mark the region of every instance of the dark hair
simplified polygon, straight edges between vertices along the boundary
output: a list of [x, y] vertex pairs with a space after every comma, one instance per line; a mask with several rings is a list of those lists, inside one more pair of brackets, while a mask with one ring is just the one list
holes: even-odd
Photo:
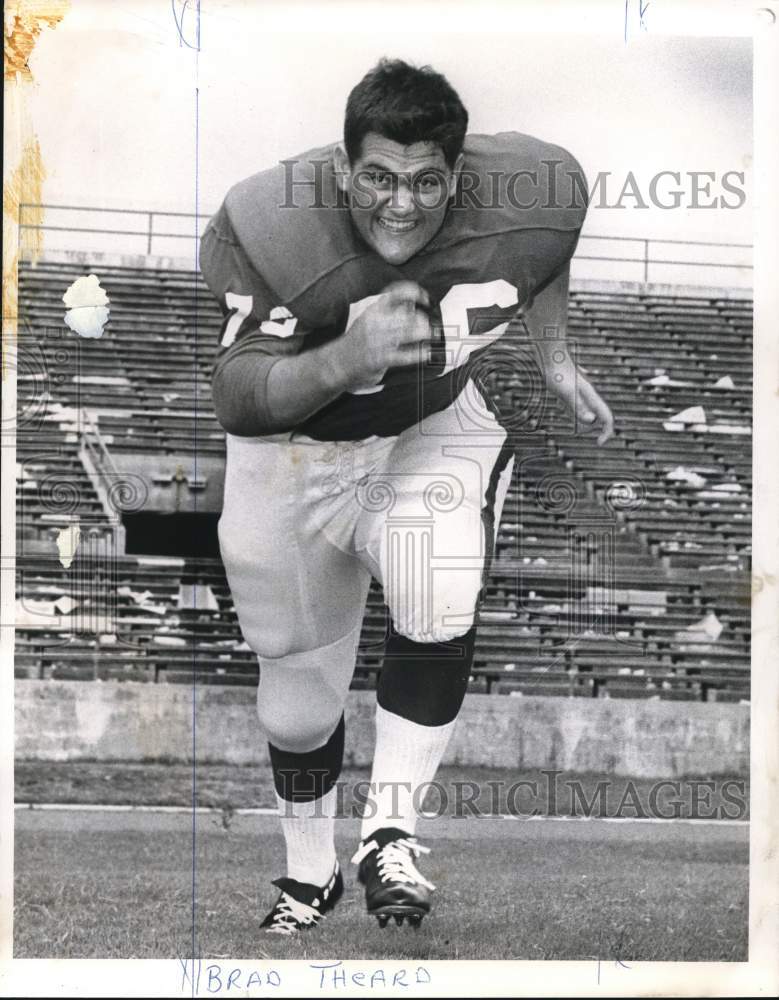
[[468, 114], [456, 92], [445, 78], [428, 66], [414, 67], [399, 59], [382, 59], [352, 90], [347, 101], [344, 131], [345, 148], [352, 164], [359, 158], [363, 139], [370, 131], [404, 145], [420, 142], [434, 142], [441, 147], [448, 165], [452, 168], [462, 149], [468, 124]]

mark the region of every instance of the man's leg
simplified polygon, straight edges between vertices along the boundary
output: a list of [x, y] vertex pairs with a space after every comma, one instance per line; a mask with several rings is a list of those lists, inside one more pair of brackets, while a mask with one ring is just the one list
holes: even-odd
[[464, 635], [443, 643], [421, 643], [407, 638], [393, 629], [388, 640], [377, 692], [375, 757], [371, 776], [372, 804], [362, 822], [361, 837], [366, 840], [375, 829], [388, 826], [398, 827], [411, 836], [415, 833], [417, 817], [427, 787], [434, 778], [449, 741], [466, 692], [472, 664], [475, 630], [473, 625]]
[[342, 766], [344, 742], [344, 706], [353, 670], [360, 627], [330, 646], [273, 660], [260, 658], [260, 679], [257, 702], [259, 720], [268, 742], [277, 803], [286, 846], [287, 876], [297, 881], [320, 886], [331, 876], [335, 866], [334, 825], [336, 805], [336, 785]]
[[477, 607], [484, 574], [494, 549], [495, 532], [511, 474], [512, 456], [506, 445], [506, 434], [484, 409], [488, 433], [464, 434], [453, 407], [401, 436], [380, 479], [396, 499], [381, 523], [373, 522], [365, 550], [383, 582], [394, 625], [379, 683], [376, 720], [377, 740], [371, 780], [372, 794], [362, 825], [363, 845], [378, 837], [379, 845], [388, 835], [413, 835], [425, 788], [433, 780], [453, 730], [465, 694], [472, 665]]
[[317, 888], [340, 894], [340, 885], [329, 885], [337, 874], [334, 843], [335, 785], [340, 772], [343, 750], [343, 709], [353, 670], [369, 575], [356, 559], [334, 547], [318, 528], [311, 508], [323, 499], [317, 490], [322, 448], [281, 442], [242, 442], [229, 438], [225, 506], [219, 528], [222, 555], [243, 635], [258, 655], [260, 672], [257, 702], [259, 720], [267, 738], [287, 856], [287, 877], [276, 882], [283, 892], [269, 917], [272, 928], [288, 932], [309, 925], [310, 914], [297, 904], [323, 903]]

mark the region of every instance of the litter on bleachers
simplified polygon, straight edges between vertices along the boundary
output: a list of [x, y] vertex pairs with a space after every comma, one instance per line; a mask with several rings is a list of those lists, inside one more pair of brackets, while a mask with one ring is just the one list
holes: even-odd
[[[616, 416], [616, 437], [601, 449], [552, 398], [528, 407], [533, 363], [488, 374], [485, 385], [504, 412], [526, 415], [513, 431], [518, 460], [505, 505], [492, 572], [485, 582], [482, 620], [471, 684], [472, 691], [576, 696], [735, 699], [749, 698], [749, 572], [751, 552], [751, 301], [718, 295], [680, 296], [575, 290], [570, 297], [569, 341], [576, 360], [609, 402]], [[224, 455], [224, 437], [210, 408], [210, 369], [221, 317], [217, 305], [196, 273], [101, 266], [100, 282], [110, 304], [110, 318], [100, 338], [77, 337], [65, 324], [62, 293], [90, 269], [70, 264], [41, 262], [20, 267], [19, 420], [17, 428], [18, 598], [16, 673], [18, 677], [117, 678], [155, 682], [254, 683], [258, 663], [241, 635], [219, 559], [126, 554], [122, 539], [128, 509], [109, 504], [84, 443], [94, 428], [110, 462], [149, 460], [145, 484], [169, 498], [197, 496], [202, 510], [214, 503], [212, 487]], [[354, 686], [372, 686], [380, 668], [388, 621], [379, 588], [372, 588], [366, 612]], [[82, 535], [70, 565], [61, 563], [55, 539], [77, 521]], [[553, 483], [563, 483], [573, 500], [562, 504]]]

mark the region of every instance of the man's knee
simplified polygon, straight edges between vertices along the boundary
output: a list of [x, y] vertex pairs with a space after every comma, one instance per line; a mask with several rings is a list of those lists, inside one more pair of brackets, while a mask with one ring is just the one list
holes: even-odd
[[324, 745], [335, 730], [343, 711], [343, 701], [335, 696], [333, 692], [323, 688], [313, 690], [306, 698], [296, 685], [287, 692], [277, 686], [270, 690], [261, 683], [258, 690], [257, 703], [258, 719], [268, 741], [281, 750], [292, 753], [306, 753]]
[[305, 753], [324, 745], [340, 721], [354, 668], [356, 649], [360, 630], [358, 626], [354, 631], [332, 643], [313, 650], [298, 652], [276, 658], [259, 657], [260, 679], [257, 696], [257, 708], [260, 724], [270, 742], [281, 750], [297, 753]]
[[438, 578], [433, 574], [430, 598], [426, 601], [422, 594], [415, 594], [413, 601], [401, 600], [396, 602], [396, 607], [391, 609], [395, 628], [398, 633], [415, 642], [422, 643], [446, 643], [463, 636], [474, 626], [481, 579], [469, 579], [473, 574], [461, 573], [452, 578], [452, 574], [441, 574]]
[[278, 712], [275, 706], [261, 704], [258, 700], [258, 719], [268, 741], [280, 750], [297, 754], [308, 753], [326, 744], [338, 725], [343, 710], [342, 706], [337, 714], [325, 716], [315, 711]]
[[423, 600], [415, 601], [413, 605], [393, 614], [393, 621], [397, 632], [414, 642], [423, 643], [446, 643], [465, 635], [474, 625], [478, 595], [478, 589], [466, 585], [448, 588], [441, 584], [428, 603]]

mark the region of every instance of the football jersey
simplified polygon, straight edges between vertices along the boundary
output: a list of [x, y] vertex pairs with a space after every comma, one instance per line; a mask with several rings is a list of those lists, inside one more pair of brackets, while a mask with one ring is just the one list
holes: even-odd
[[245, 434], [260, 435], [265, 418], [262, 377], [275, 357], [313, 349], [340, 335], [389, 284], [401, 280], [415, 281], [430, 294], [436, 339], [428, 362], [388, 370], [380, 384], [344, 393], [304, 421], [296, 430], [318, 440], [350, 440], [393, 435], [449, 405], [463, 388], [469, 372], [506, 332], [519, 310], [563, 270], [573, 254], [586, 211], [586, 180], [576, 160], [564, 149], [512, 131], [492, 136], [468, 135], [464, 147], [464, 163], [456, 194], [450, 201], [441, 229], [421, 251], [399, 267], [386, 262], [361, 239], [353, 226], [345, 197], [337, 187], [332, 146], [315, 149], [234, 185], [208, 226], [201, 241], [200, 264], [205, 280], [220, 302], [224, 316], [213, 379], [252, 379], [242, 390], [253, 412], [246, 414]]

